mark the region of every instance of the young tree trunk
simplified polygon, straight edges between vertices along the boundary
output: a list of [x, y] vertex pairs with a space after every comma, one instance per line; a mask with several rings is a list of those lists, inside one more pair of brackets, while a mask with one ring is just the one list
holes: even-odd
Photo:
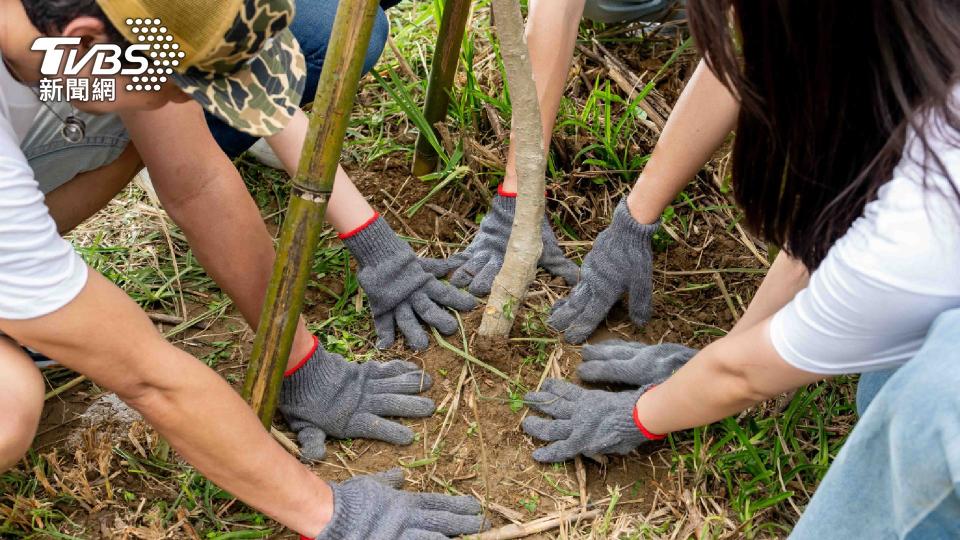
[[538, 98], [524, 32], [524, 24], [518, 0], [493, 0], [492, 5], [512, 102], [512, 136], [517, 148], [518, 193], [515, 217], [502, 268], [494, 282], [479, 331], [480, 335], [490, 337], [507, 336], [520, 309], [522, 299], [534, 278], [543, 247], [541, 233], [545, 209], [545, 173], [546, 163]]
[[325, 209], [331, 193], [348, 122], [357, 92], [366, 50], [379, 4], [378, 0], [340, 0], [310, 120], [309, 128], [297, 174], [294, 179], [287, 214], [282, 228], [275, 266], [259, 323], [250, 362], [246, 374], [243, 393], [265, 426], [270, 427], [277, 406], [282, 379], [303, 304], [304, 293], [315, 251], [324, 222]]

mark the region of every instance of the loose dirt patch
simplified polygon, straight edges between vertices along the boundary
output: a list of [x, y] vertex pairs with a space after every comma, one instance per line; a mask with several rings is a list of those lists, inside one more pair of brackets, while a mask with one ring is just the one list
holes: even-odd
[[[336, 454], [314, 469], [322, 476], [343, 479], [355, 474], [405, 466], [413, 489], [477, 495], [490, 504], [492, 520], [497, 524], [529, 520], [563, 509], [578, 508], [582, 493], [590, 504], [607, 499], [611, 488], [626, 488], [623, 500], [631, 502], [620, 511], [648, 512], [653, 499], [652, 481], [665, 471], [651, 464], [650, 456], [658, 450], [650, 446], [636, 457], [611, 459], [603, 465], [584, 459], [584, 478], [578, 482], [576, 463], [544, 467], [530, 457], [535, 445], [518, 427], [527, 410], [516, 400], [523, 391], [484, 368], [468, 363], [460, 355], [438, 346], [421, 354], [411, 354], [398, 350], [389, 352], [385, 357], [402, 357], [422, 365], [435, 379], [434, 387], [427, 393], [440, 407], [434, 416], [421, 422], [409, 423], [419, 434], [419, 440], [412, 446], [399, 448], [383, 443], [359, 440], [330, 446]], [[518, 342], [503, 345], [498, 356], [479, 354], [480, 360], [507, 373], [527, 389], [536, 389], [545, 373], [565, 375], [571, 374], [578, 361], [576, 348], [556, 344], [551, 346], [545, 362], [533, 362], [540, 351]], [[464, 317], [464, 325], [469, 335], [479, 323], [479, 310]], [[457, 347], [463, 347], [460, 338], [454, 335], [448, 342]]]

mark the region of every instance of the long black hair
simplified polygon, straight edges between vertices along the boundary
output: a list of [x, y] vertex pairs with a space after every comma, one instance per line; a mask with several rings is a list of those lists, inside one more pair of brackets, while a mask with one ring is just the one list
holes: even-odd
[[[733, 154], [734, 197], [745, 212], [745, 222], [761, 237], [780, 246], [812, 270], [817, 268], [833, 244], [841, 237], [891, 176], [911, 132], [915, 132], [924, 154], [924, 169], [948, 174], [928, 142], [935, 122], [940, 129], [936, 137], [947, 137], [950, 145], [960, 146], [960, 104], [951, 96], [960, 79], [960, 0], [688, 0], [690, 27], [709, 67], [740, 100], [741, 108]], [[960, 199], [955, 183], [951, 195]]]

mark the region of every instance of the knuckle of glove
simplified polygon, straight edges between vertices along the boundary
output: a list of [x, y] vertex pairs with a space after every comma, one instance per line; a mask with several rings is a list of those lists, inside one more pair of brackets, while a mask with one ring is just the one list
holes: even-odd
[[421, 269], [416, 261], [412, 261], [412, 265], [408, 263], [401, 265], [386, 264], [363, 269], [358, 275], [358, 280], [369, 298], [372, 313], [376, 317], [394, 310], [426, 285], [433, 277]]

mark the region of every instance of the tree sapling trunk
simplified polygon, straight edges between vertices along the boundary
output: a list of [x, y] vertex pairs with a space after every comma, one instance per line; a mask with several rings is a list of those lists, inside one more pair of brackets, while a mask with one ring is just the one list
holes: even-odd
[[479, 330], [480, 336], [501, 337], [508, 335], [529, 286], [536, 274], [537, 265], [543, 250], [541, 230], [545, 209], [545, 174], [546, 164], [538, 97], [524, 31], [524, 24], [518, 0], [493, 0], [492, 5], [512, 102], [512, 138], [516, 145], [518, 188], [516, 211], [503, 265], [493, 285]]

